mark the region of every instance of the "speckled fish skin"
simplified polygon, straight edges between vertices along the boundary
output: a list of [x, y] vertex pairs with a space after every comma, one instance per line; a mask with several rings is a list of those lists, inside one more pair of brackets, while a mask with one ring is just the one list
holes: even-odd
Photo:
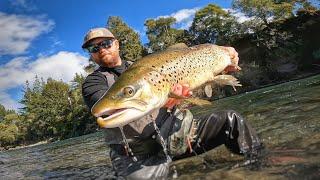
[[[150, 113], [154, 110], [162, 107], [166, 102], [170, 93], [171, 87], [177, 84], [188, 84], [191, 90], [199, 87], [211, 81], [215, 81], [217, 76], [228, 66], [233, 64], [227, 51], [220, 47], [212, 44], [205, 44], [189, 47], [179, 44], [168, 48], [164, 51], [146, 56], [131, 65], [128, 70], [124, 72], [105, 94], [93, 107], [91, 111], [93, 115], [97, 117], [97, 121], [100, 127], [107, 128], [121, 127]], [[223, 78], [223, 84], [235, 86], [239, 86], [238, 81], [233, 77], [229, 75]], [[106, 114], [109, 117], [103, 118]]]

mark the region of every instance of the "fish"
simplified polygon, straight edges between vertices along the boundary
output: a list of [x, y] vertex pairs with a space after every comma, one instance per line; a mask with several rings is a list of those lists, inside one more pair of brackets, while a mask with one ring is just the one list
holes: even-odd
[[110, 128], [121, 127], [134, 121], [138, 120], [143, 117], [164, 106], [170, 97], [179, 98], [172, 93], [172, 87], [176, 84], [188, 84], [191, 91], [204, 86], [212, 82], [219, 85], [242, 86], [234, 76], [225, 74], [225, 68], [232, 66], [241, 69], [237, 64], [233, 64], [228, 52], [219, 46], [212, 44], [202, 44], [189, 47], [181, 43], [168, 47], [166, 50], [148, 55], [134, 62], [125, 72], [121, 74], [117, 80], [94, 105], [91, 110], [92, 115], [96, 116], [98, 125], [102, 128]]

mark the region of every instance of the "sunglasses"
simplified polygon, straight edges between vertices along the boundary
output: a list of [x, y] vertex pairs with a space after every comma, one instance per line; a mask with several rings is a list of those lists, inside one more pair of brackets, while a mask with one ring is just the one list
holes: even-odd
[[97, 53], [100, 49], [101, 48], [110, 48], [112, 46], [113, 40], [114, 39], [107, 39], [105, 40], [104, 40], [101, 42], [97, 44], [89, 45], [89, 46], [85, 48], [89, 53]]

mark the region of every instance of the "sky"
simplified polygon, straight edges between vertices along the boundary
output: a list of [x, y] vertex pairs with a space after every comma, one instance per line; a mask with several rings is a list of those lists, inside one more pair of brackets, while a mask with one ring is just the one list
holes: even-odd
[[0, 104], [4, 105], [6, 109], [12, 109], [17, 110], [23, 106], [19, 102], [23, 96], [23, 91], [27, 80], [32, 83], [34, 80], [35, 76], [41, 77], [45, 80], [49, 77], [69, 83], [77, 72], [86, 75], [83, 69], [88, 63], [88, 59], [89, 55], [80, 48], [85, 34], [90, 28], [101, 27], [105, 27], [109, 16], [117, 16], [121, 17], [123, 21], [140, 34], [141, 39], [143, 43], [147, 43], [144, 24], [147, 19], [174, 16], [177, 20], [176, 28], [187, 29], [191, 24], [193, 18], [196, 11], [204, 7], [210, 3], [217, 4], [223, 8], [227, 9], [231, 7], [231, 0], [152, 0], [154, 1], [146, 0], [79, 0], [0, 0]]

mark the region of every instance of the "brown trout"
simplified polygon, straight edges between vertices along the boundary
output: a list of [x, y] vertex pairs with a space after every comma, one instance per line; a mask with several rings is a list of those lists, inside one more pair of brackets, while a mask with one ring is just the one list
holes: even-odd
[[191, 91], [213, 81], [214, 82], [221, 85], [241, 86], [236, 78], [230, 75], [226, 75], [220, 74], [229, 66], [234, 66], [240, 69], [237, 65], [232, 64], [232, 62], [227, 51], [219, 46], [211, 44], [205, 44], [189, 47], [184, 44], [178, 44], [170, 47], [163, 51], [146, 56], [140, 59], [130, 66], [118, 79], [110, 88], [99, 101], [95, 104], [91, 110], [92, 114], [97, 118], [97, 122], [100, 127], [107, 128], [121, 127], [146, 115], [157, 109], [163, 107], [171, 94], [171, 87], [177, 84], [188, 84]]

